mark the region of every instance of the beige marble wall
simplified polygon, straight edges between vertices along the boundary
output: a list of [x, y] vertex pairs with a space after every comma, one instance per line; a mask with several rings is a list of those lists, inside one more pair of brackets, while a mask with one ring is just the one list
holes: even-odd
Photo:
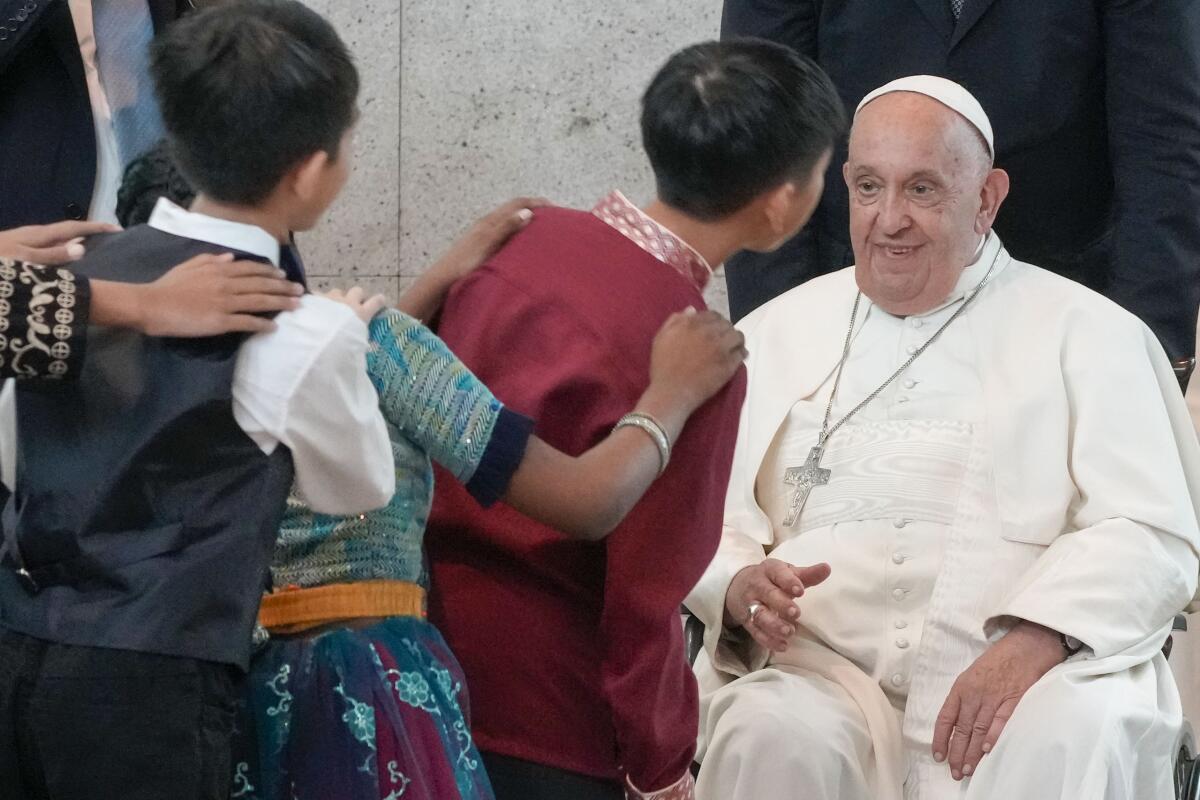
[[[639, 95], [651, 75], [672, 51], [692, 42], [717, 36], [720, 0], [618, 0], [605, 4], [543, 0], [305, 0], [334, 23], [355, 54], [364, 78], [356, 161], [350, 185], [326, 222], [303, 240], [307, 263], [318, 285], [356, 280], [393, 293], [422, 271], [472, 219], [508, 197], [521, 194], [543, 195], [560, 204], [585, 207], [616, 186], [636, 200], [648, 198], [652, 187], [640, 146], [637, 120]], [[716, 307], [725, 308], [723, 281], [716, 281], [710, 298]]]
[[401, 129], [401, 85], [400, 66], [401, 32], [400, 0], [303, 0], [333, 23], [357, 59], [362, 83], [359, 102], [362, 115], [355, 138], [355, 155], [351, 178], [345, 190], [320, 226], [300, 239], [314, 288], [320, 289], [357, 283], [395, 298], [398, 291], [400, 221], [399, 176]]

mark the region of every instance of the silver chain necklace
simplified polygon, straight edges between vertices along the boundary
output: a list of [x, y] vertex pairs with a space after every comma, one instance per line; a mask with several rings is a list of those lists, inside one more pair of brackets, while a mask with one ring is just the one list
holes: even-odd
[[813, 487], [829, 484], [831, 470], [819, 467], [827, 440], [851, 418], [876, 398], [920, 356], [956, 319], [960, 317], [990, 279], [1001, 251], [998, 250], [984, 276], [974, 289], [966, 294], [961, 304], [940, 328], [880, 385], [832, 426], [830, 422], [832, 407], [835, 400], [845, 364], [848, 358], [862, 293], [858, 292], [854, 302], [841, 358], [837, 366], [834, 383], [825, 412], [821, 431], [816, 444], [809, 452], [805, 464], [785, 470], [784, 483], [796, 487], [791, 499], [789, 512], [783, 523], [787, 528], [795, 524]]

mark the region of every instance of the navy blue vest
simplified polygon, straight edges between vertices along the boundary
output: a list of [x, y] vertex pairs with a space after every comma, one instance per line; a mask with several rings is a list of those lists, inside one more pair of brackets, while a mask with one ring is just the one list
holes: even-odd
[[[134, 332], [92, 328], [84, 365], [76, 380], [47, 386], [23, 381], [17, 399], [19, 446], [17, 487], [5, 513], [6, 550], [0, 576], [0, 626], [55, 642], [179, 656], [248, 666], [252, 630], [293, 472], [290, 453], [281, 445], [268, 457], [235, 423], [230, 392], [241, 335], [188, 340], [152, 338]], [[228, 249], [143, 227], [92, 239], [77, 271], [94, 278], [146, 283], [194, 255]]]

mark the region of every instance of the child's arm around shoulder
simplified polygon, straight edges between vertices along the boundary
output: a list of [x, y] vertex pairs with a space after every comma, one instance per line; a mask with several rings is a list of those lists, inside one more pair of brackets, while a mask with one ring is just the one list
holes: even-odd
[[276, 330], [253, 335], [240, 348], [234, 383], [234, 414], [242, 428], [268, 453], [280, 442], [292, 451], [297, 493], [315, 512], [333, 514], [353, 514], [382, 507], [395, 492], [395, 470], [387, 429], [379, 409], [379, 398], [366, 373], [367, 326], [354, 309], [369, 317], [364, 309], [375, 300], [363, 302], [360, 295], [349, 304], [313, 295], [302, 297], [299, 308], [276, 317]]

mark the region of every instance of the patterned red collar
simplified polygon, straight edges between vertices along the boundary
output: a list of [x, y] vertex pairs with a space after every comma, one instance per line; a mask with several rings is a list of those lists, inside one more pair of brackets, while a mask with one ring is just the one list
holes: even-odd
[[619, 191], [613, 191], [595, 206], [592, 213], [651, 255], [681, 273], [702, 294], [712, 275], [712, 269], [700, 254], [680, 238], [645, 214], [633, 204]]

